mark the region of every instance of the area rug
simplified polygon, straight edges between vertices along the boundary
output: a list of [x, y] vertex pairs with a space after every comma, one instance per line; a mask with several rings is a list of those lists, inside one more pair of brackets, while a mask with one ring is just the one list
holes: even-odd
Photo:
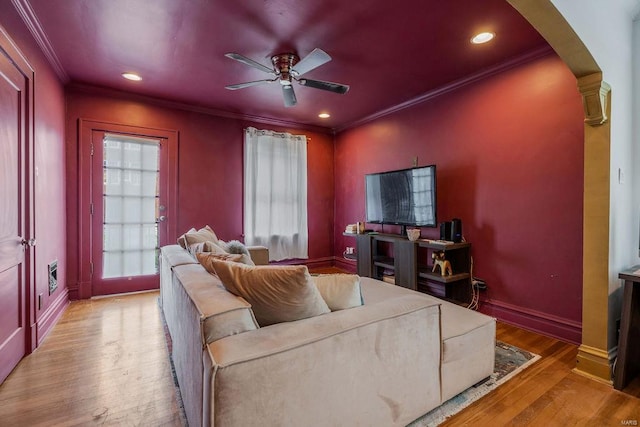
[[448, 418], [454, 415], [506, 382], [541, 358], [540, 356], [523, 350], [511, 345], [498, 341], [496, 343], [495, 366], [494, 373], [485, 381], [473, 386], [459, 394], [412, 423], [407, 427], [428, 427], [437, 426], [443, 422]]

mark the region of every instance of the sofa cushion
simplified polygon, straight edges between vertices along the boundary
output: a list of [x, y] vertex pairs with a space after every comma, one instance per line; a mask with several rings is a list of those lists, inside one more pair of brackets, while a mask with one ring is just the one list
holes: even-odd
[[212, 259], [211, 264], [225, 287], [232, 293], [246, 299], [251, 305], [256, 318], [260, 326], [265, 326], [276, 323], [291, 321], [307, 318], [330, 312], [330, 310], [313, 282], [306, 266], [249, 266], [242, 264]]
[[281, 425], [286, 426], [404, 426], [440, 403], [439, 355], [439, 308], [437, 304], [408, 295], [393, 299], [295, 322], [286, 322], [220, 340], [208, 346], [208, 388], [211, 398], [206, 425], [227, 426]]
[[161, 248], [161, 252], [170, 268], [180, 265], [187, 264], [195, 264], [198, 262], [188, 254], [184, 249], [177, 245], [168, 245]]
[[247, 248], [250, 254], [252, 261], [257, 265], [269, 265], [269, 252], [267, 247], [261, 246], [248, 246]]
[[362, 299], [359, 276], [352, 274], [320, 274], [322, 275], [311, 276], [318, 289], [322, 297], [332, 311], [341, 310], [356, 307], [362, 305]]
[[197, 260], [208, 272], [212, 274], [217, 274], [212, 263], [213, 260], [218, 260], [225, 261], [236, 262], [251, 266], [255, 265], [249, 256], [244, 254], [219, 253], [201, 252], [196, 254]]
[[441, 306], [442, 352], [442, 364], [441, 368], [442, 376], [442, 401], [447, 400], [461, 392], [471, 384], [478, 382], [487, 377], [493, 372], [494, 368], [496, 323], [494, 318], [485, 315], [451, 303], [445, 302]]
[[[422, 298], [440, 303], [441, 309], [441, 328], [442, 350], [441, 360], [442, 382], [441, 388], [443, 401], [447, 400], [464, 390], [470, 385], [480, 381], [493, 373], [495, 349], [495, 334], [496, 326], [494, 318], [426, 294], [420, 294]], [[399, 286], [393, 285], [369, 278], [363, 277], [360, 279], [363, 296], [366, 304], [374, 304], [397, 297], [404, 294], [416, 294], [416, 292]]]
[[259, 325], [253, 315], [250, 304], [245, 300], [230, 293], [223, 287], [219, 279], [205, 271], [199, 264], [177, 266], [174, 270], [175, 277], [180, 282], [200, 314], [201, 332], [203, 345], [210, 343], [227, 336], [258, 329]]
[[474, 349], [476, 349], [484, 343], [490, 342], [494, 344], [491, 337], [495, 337], [495, 319], [478, 312], [450, 303], [444, 303], [441, 308], [442, 318], [443, 357], [443, 361], [446, 362], [465, 358]]

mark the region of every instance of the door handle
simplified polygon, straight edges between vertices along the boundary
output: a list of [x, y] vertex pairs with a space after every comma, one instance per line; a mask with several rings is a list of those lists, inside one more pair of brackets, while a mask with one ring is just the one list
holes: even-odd
[[36, 239], [29, 239], [21, 238], [21, 244], [25, 246], [33, 247], [36, 246]]
[[166, 216], [162, 215], [157, 218], [156, 223], [164, 222], [166, 220]]

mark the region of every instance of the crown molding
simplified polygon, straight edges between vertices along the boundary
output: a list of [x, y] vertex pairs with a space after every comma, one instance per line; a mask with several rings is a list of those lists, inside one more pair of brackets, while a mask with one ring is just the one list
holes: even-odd
[[550, 46], [545, 46], [501, 63], [497, 65], [480, 71], [476, 73], [449, 83], [404, 102], [357, 120], [339, 128], [333, 129], [336, 133], [360, 126], [383, 117], [420, 104], [479, 81], [485, 79], [521, 65], [546, 56], [554, 52]]
[[22, 19], [51, 66], [58, 77], [64, 84], [68, 83], [70, 79], [67, 73], [63, 67], [56, 54], [33, 9], [27, 0], [12, 0], [13, 5]]
[[198, 113], [217, 117], [270, 125], [290, 129], [301, 129], [325, 134], [334, 135], [331, 128], [312, 125], [296, 122], [252, 115], [232, 112], [175, 101], [127, 92], [111, 88], [80, 83], [73, 82], [65, 86], [69, 91], [129, 100], [147, 103], [160, 107]]

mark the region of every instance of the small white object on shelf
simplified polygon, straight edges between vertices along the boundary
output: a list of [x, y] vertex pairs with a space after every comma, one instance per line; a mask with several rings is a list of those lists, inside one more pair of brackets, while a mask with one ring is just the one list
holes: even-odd
[[416, 241], [420, 236], [420, 234], [421, 230], [416, 228], [417, 229], [408, 229], [406, 230], [407, 236], [410, 241]]

